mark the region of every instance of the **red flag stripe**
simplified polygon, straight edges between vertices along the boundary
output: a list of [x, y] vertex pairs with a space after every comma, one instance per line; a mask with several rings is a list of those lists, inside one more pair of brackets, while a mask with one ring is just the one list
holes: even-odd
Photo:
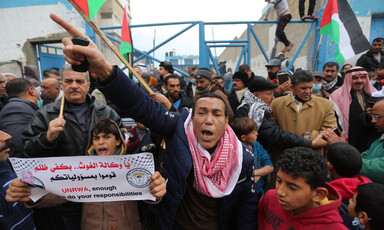
[[74, 0], [74, 1], [87, 15], [89, 18], [89, 13], [88, 2], [87, 0]]
[[324, 11], [320, 26], [320, 28], [330, 23], [332, 19], [332, 15], [335, 14], [339, 13], [338, 8], [337, 0], [328, 0], [327, 4]]

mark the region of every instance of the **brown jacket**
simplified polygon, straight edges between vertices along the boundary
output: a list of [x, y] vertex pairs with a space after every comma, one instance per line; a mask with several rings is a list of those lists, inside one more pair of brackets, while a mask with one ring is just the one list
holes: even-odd
[[304, 136], [305, 132], [311, 132], [310, 139], [312, 140], [316, 138], [323, 130], [329, 128], [333, 129], [337, 128], [337, 125], [332, 102], [326, 99], [315, 96], [312, 96], [312, 99], [305, 103], [304, 104], [299, 113], [298, 113], [295, 105], [292, 98], [292, 93], [282, 97], [277, 98], [273, 101], [271, 105], [272, 111], [271, 120], [277, 124], [281, 129], [294, 133], [300, 136]]
[[[141, 224], [138, 210], [138, 206], [136, 201], [117, 201], [113, 202], [93, 202], [83, 203], [82, 211], [81, 226], [81, 230], [98, 230], [96, 229], [105, 230], [109, 229], [136, 230], [141, 230]], [[27, 203], [24, 205], [28, 208], [39, 208], [54, 207], [64, 203], [69, 202], [62, 198], [51, 193], [48, 193], [39, 201], [35, 203]]]
[[[292, 98], [292, 94], [291, 94], [274, 99], [271, 105], [272, 110], [271, 119], [276, 124], [282, 129], [289, 132], [294, 133], [300, 136], [304, 136], [305, 132], [309, 134], [307, 138], [313, 140], [324, 130], [328, 128], [335, 129], [337, 125], [332, 102], [326, 99], [314, 96], [308, 102], [304, 103], [299, 113], [298, 113]], [[318, 152], [322, 154], [324, 149], [319, 149]]]

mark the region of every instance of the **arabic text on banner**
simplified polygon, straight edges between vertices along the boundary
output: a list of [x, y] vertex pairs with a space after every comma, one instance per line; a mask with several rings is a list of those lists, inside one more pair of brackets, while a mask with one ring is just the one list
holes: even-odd
[[[102, 202], [128, 200], [150, 200], [154, 201], [155, 197], [150, 194], [149, 189], [151, 175], [154, 173], [154, 162], [152, 153], [142, 153], [138, 154], [115, 156], [87, 156], [65, 157], [35, 158], [9, 158], [19, 179], [36, 187], [57, 195], [74, 202]], [[44, 195], [43, 192], [40, 197]]]

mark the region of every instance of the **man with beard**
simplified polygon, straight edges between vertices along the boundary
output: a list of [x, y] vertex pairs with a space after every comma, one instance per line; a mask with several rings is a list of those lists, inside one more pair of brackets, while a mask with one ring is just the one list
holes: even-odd
[[9, 183], [17, 177], [13, 171], [7, 160], [10, 149], [12, 137], [6, 132], [0, 131], [0, 229], [18, 229], [29, 230], [36, 229], [34, 222], [33, 210], [25, 207], [23, 202], [7, 202], [5, 198]]
[[[384, 148], [383, 142], [384, 140], [382, 137], [373, 142], [369, 149], [361, 154], [363, 164], [361, 169], [360, 174], [366, 176], [375, 183], [379, 183], [384, 184], [384, 158], [383, 154]], [[377, 131], [382, 134], [384, 131], [384, 99], [374, 104], [371, 115], [371, 120], [372, 124], [376, 127]]]
[[371, 109], [369, 108], [368, 101], [372, 101], [371, 94], [376, 91], [376, 90], [369, 81], [368, 73], [361, 67], [354, 67], [346, 72], [344, 85], [330, 95], [330, 100], [333, 102], [340, 127], [344, 130], [348, 143], [357, 148], [360, 152], [364, 151], [377, 139], [379, 135], [373, 126], [370, 121], [371, 119], [370, 115]]
[[384, 46], [384, 39], [379, 37], [374, 39], [371, 46], [371, 49], [361, 56], [358, 60], [356, 64], [356, 66], [360, 66], [366, 69], [367, 72], [374, 72], [379, 64], [383, 62], [384, 62], [384, 51], [382, 51], [382, 50]]
[[276, 98], [281, 96], [290, 89], [290, 85], [291, 85], [290, 81], [287, 81], [280, 85], [279, 84], [277, 76], [280, 71], [282, 70], [281, 65], [281, 60], [277, 58], [273, 58], [264, 66], [267, 67], [268, 77], [267, 79], [275, 84], [278, 84], [278, 86], [274, 92], [274, 97]]
[[[167, 76], [174, 73], [174, 69], [172, 63], [168, 61], [164, 61], [160, 63], [159, 68], [160, 79], [158, 80], [156, 88], [160, 93], [164, 94], [166, 93], [165, 79]], [[180, 85], [181, 89], [185, 89], [186, 85], [185, 81], [180, 77], [178, 77], [180, 81]], [[177, 76], [176, 74], [175, 76]]]
[[188, 97], [185, 93], [185, 92], [180, 90], [180, 81], [178, 77], [172, 74], [166, 77], [164, 81], [165, 85], [165, 89], [167, 90], [166, 96], [172, 105], [171, 106], [170, 111], [179, 111], [183, 108], [191, 108], [193, 102], [192, 98]]
[[325, 91], [330, 94], [334, 92], [336, 89], [340, 88], [343, 84], [343, 78], [338, 76], [338, 72], [339, 66], [336, 62], [328, 62], [324, 64], [323, 69], [323, 74], [324, 78], [325, 78], [322, 86]]
[[60, 81], [55, 78], [45, 78], [41, 83], [41, 94], [44, 95], [51, 97], [55, 100], [57, 100], [61, 98], [63, 94], [63, 92], [60, 88]]
[[196, 93], [194, 99], [196, 102], [196, 99], [203, 95], [204, 93], [211, 92], [215, 94], [220, 96], [225, 102], [226, 106], [228, 110], [228, 114], [230, 121], [234, 118], [234, 113], [228, 100], [228, 97], [220, 90], [220, 86], [216, 85], [212, 80], [212, 76], [211, 71], [207, 68], [199, 68], [195, 73], [194, 75], [196, 80]]
[[248, 84], [248, 80], [249, 81], [247, 72], [239, 71], [233, 75], [233, 91], [228, 95], [228, 99], [230, 103], [232, 110], [232, 111], [236, 112], [237, 108], [241, 103], [244, 97], [245, 92], [249, 89], [247, 88]]

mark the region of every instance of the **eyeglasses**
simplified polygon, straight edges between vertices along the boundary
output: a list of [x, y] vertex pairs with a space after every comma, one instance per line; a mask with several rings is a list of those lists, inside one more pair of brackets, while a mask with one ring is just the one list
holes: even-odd
[[383, 117], [384, 117], [384, 115], [380, 114], [372, 114], [371, 117], [375, 119], [379, 119]]

